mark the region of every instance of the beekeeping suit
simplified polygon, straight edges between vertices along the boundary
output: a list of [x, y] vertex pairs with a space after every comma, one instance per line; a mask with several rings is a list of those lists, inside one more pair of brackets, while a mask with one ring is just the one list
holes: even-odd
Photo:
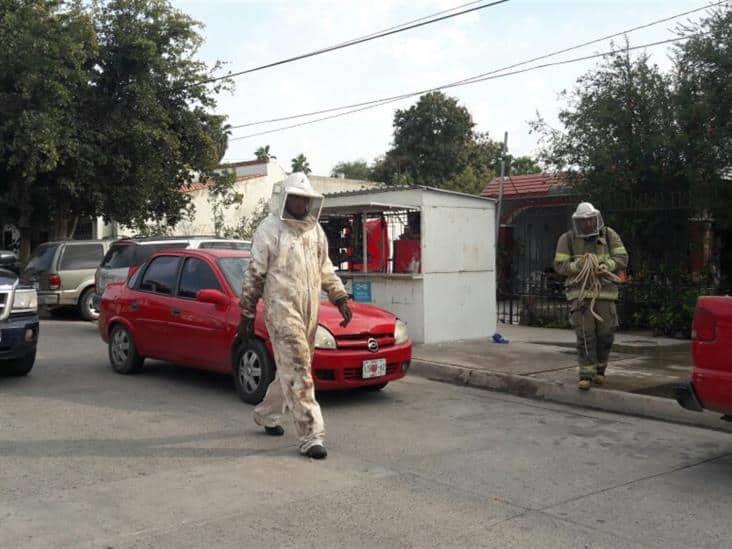
[[[305, 454], [314, 446], [323, 446], [324, 424], [320, 407], [315, 398], [311, 369], [318, 318], [321, 289], [326, 292], [331, 302], [342, 306], [349, 298], [329, 259], [327, 239], [318, 221], [324, 197], [314, 190], [305, 174], [293, 173], [280, 185], [275, 187], [270, 204], [270, 214], [257, 229], [252, 242], [252, 257], [244, 281], [240, 301], [241, 313], [244, 320], [255, 318], [257, 301], [262, 297], [265, 305], [265, 321], [274, 350], [277, 374], [270, 386], [263, 401], [254, 409], [254, 420], [258, 425], [268, 428], [279, 428], [283, 412], [288, 408], [292, 413], [299, 440], [300, 452]], [[292, 195], [307, 198], [309, 202], [304, 214], [297, 217], [286, 207], [288, 198]]]

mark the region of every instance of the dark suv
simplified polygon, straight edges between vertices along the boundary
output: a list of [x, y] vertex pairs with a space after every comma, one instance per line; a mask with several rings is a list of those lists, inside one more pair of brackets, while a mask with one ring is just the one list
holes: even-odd
[[21, 376], [28, 374], [34, 366], [39, 330], [39, 321], [37, 311], [37, 295], [34, 288], [21, 284], [17, 274], [5, 269], [0, 269], [0, 374], [4, 375]]

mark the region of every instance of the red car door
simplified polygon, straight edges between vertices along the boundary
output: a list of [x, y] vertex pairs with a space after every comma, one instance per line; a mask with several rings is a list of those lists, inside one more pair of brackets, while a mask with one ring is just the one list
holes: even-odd
[[175, 307], [178, 312], [171, 322], [171, 346], [175, 348], [175, 361], [182, 364], [224, 372], [230, 370], [229, 359], [230, 346], [233, 336], [227, 324], [227, 315], [234, 302], [231, 302], [225, 306], [201, 302], [196, 299], [199, 291], [207, 289], [224, 292], [224, 285], [211, 265], [204, 259], [193, 257], [186, 257], [182, 266], [175, 303]]
[[141, 354], [147, 357], [170, 361], [174, 360], [170, 338], [170, 323], [174, 313], [175, 300], [174, 292], [180, 264], [180, 256], [162, 255], [154, 258], [145, 270], [135, 293], [137, 298], [130, 303], [130, 309], [136, 312], [135, 333], [137, 344]]

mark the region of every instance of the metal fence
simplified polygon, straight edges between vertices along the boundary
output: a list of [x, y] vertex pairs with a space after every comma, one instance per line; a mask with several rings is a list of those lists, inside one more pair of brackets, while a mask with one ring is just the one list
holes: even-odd
[[[710, 279], [670, 278], [657, 274], [642, 280], [636, 280], [619, 285], [619, 299], [617, 305], [618, 317], [621, 329], [650, 329], [659, 334], [683, 337], [689, 336], [694, 307], [698, 296], [714, 294], [720, 291], [717, 282]], [[497, 294], [498, 321], [502, 323], [544, 327], [569, 328], [569, 304], [565, 298], [563, 280], [553, 273], [542, 273], [531, 277], [512, 281], [511, 288], [499, 287]]]

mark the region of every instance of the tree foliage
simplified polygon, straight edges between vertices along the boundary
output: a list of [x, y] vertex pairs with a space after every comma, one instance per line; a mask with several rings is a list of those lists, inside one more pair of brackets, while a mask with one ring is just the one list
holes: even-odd
[[[564, 172], [579, 191], [609, 211], [606, 217], [612, 224], [622, 224], [636, 272], [652, 261], [657, 266], [685, 265], [689, 217], [713, 219], [721, 227], [730, 227], [732, 204], [727, 178], [732, 164], [732, 78], [732, 11], [720, 8], [697, 24], [678, 29], [682, 35], [694, 35], [675, 49], [673, 71], [664, 74], [645, 53], [633, 58], [627, 50], [609, 56], [579, 79], [575, 88], [563, 94], [564, 106], [559, 114], [562, 129], [552, 128], [539, 117], [533, 124], [543, 143], [542, 160], [556, 171]], [[675, 246], [668, 246], [673, 229], [678, 237]]]
[[258, 148], [255, 152], [255, 156], [257, 160], [262, 161], [268, 161], [272, 158], [274, 158], [270, 151], [270, 145], [266, 145]]
[[336, 164], [331, 171], [331, 177], [337, 177], [341, 174], [346, 178], [360, 180], [374, 180], [373, 170], [365, 160], [357, 160], [355, 161], [343, 161]]
[[309, 163], [305, 155], [301, 153], [296, 157], [291, 160], [292, 172], [302, 172], [306, 174], [310, 174], [312, 170], [310, 168]]
[[198, 23], [172, 7], [167, 0], [116, 0], [95, 4], [49, 0], [0, 0], [0, 197], [0, 215], [19, 226], [27, 251], [31, 227], [47, 226], [50, 237], [69, 237], [79, 216], [103, 216], [131, 226], [143, 226], [147, 220], [175, 222], [189, 201], [183, 190], [198, 172], [203, 178], [212, 173], [225, 151], [227, 139], [224, 117], [213, 114], [216, 92], [229, 84], [223, 80], [214, 85], [201, 85], [219, 66], [209, 67], [194, 58], [201, 41]]
[[[333, 173], [351, 171], [391, 185], [405, 185], [420, 184], [475, 194], [479, 194], [498, 171], [500, 160], [504, 154], [502, 143], [492, 140], [488, 134], [474, 131], [475, 124], [468, 110], [454, 99], [441, 92], [434, 92], [423, 95], [411, 108], [396, 111], [393, 124], [394, 128], [393, 146], [369, 166], [364, 161], [341, 162], [334, 168]], [[519, 174], [540, 172], [540, 166], [530, 157], [514, 158], [506, 154], [508, 173]]]

